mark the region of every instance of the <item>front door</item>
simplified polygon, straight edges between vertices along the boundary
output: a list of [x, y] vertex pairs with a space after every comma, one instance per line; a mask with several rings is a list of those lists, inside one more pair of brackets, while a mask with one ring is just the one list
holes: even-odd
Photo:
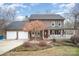
[[48, 38], [48, 30], [44, 30], [44, 38]]

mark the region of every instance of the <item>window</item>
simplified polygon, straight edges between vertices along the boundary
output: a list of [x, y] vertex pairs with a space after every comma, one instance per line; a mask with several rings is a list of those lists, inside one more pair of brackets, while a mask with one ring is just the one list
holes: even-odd
[[55, 30], [55, 34], [57, 35], [61, 34], [61, 31], [59, 30]]
[[59, 25], [60, 27], [60, 22]]
[[54, 22], [50, 24], [52, 25], [50, 26], [54, 26]]
[[40, 32], [38, 32], [38, 35], [40, 35]]
[[50, 34], [52, 34], [52, 30], [50, 30]]
[[51, 25], [54, 26], [54, 24]]
[[50, 30], [50, 34], [54, 34], [53, 30]]
[[39, 33], [38, 31], [37, 36], [40, 37], [40, 32]]
[[31, 33], [34, 34], [34, 32]]
[[33, 33], [32, 31], [32, 37], [36, 36], [35, 35], [34, 31]]
[[[40, 36], [40, 32], [36, 32], [37, 36], [39, 37]], [[35, 37], [35, 33], [33, 31], [32, 33], [32, 37]]]

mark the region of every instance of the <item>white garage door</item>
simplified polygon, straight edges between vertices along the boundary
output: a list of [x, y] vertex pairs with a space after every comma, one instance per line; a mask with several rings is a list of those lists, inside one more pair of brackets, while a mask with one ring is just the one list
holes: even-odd
[[18, 31], [18, 39], [28, 39], [28, 32]]
[[17, 37], [17, 32], [15, 31], [7, 31], [6, 38], [9, 39], [16, 39]]

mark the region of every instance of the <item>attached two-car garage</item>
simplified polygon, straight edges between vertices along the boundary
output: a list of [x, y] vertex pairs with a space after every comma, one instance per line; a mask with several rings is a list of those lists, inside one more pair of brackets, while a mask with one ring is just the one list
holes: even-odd
[[28, 39], [28, 32], [20, 31], [7, 31], [6, 34], [6, 38], [9, 39]]
[[6, 39], [12, 40], [17, 39], [26, 39], [27, 41], [28, 37], [28, 32], [23, 31], [23, 28], [26, 22], [27, 21], [16, 21], [14, 22], [13, 22], [7, 26], [6, 31]]
[[28, 39], [28, 32], [20, 31], [7, 31], [6, 34], [6, 39], [12, 39], [10, 40], [19, 39]]

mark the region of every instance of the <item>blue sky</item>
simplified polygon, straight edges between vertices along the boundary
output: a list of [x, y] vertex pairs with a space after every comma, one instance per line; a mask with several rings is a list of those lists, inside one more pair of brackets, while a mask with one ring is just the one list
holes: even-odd
[[67, 3], [63, 4], [65, 3], [19, 3], [21, 4], [17, 3], [6, 3], [4, 4], [0, 4], [1, 7], [6, 6], [6, 7], [15, 8], [16, 10], [16, 14], [19, 15], [23, 15], [24, 16], [29, 15], [33, 13], [61, 13], [68, 12], [69, 9], [73, 7], [74, 7], [75, 4], [73, 3], [69, 4]]
[[75, 5], [75, 3], [0, 3], [0, 8], [5, 8], [3, 7], [11, 8], [16, 10], [16, 15], [19, 16], [28, 16], [35, 13], [55, 13], [59, 14], [68, 13], [69, 11], [69, 9], [73, 8]]

